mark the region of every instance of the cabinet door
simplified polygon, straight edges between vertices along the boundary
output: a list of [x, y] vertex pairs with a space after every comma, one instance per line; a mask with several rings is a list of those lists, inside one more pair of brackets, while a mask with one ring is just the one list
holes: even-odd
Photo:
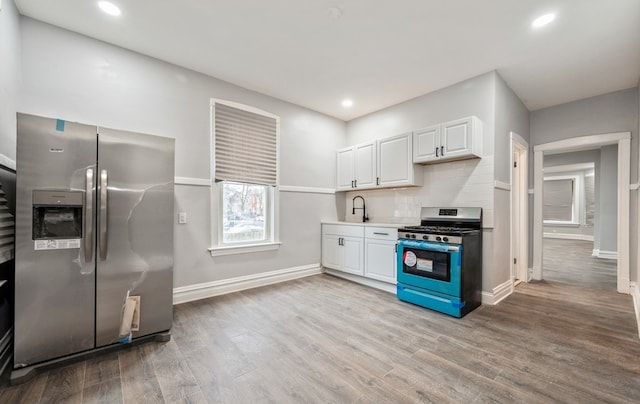
[[395, 284], [396, 282], [396, 241], [372, 240], [367, 239], [365, 243], [366, 264], [365, 269], [365, 276], [374, 279]]
[[336, 188], [339, 190], [348, 190], [353, 188], [353, 182], [355, 179], [355, 151], [353, 147], [342, 149], [337, 151], [337, 175]]
[[364, 257], [364, 252], [363, 239], [361, 238], [344, 237], [342, 247], [344, 255], [344, 260], [342, 268], [340, 268], [342, 271], [358, 275], [364, 275], [364, 267], [363, 263]]
[[322, 266], [324, 267], [336, 269], [341, 269], [341, 263], [344, 259], [340, 257], [343, 253], [343, 247], [339, 245], [339, 237], [336, 235], [329, 235], [325, 234], [322, 238]]
[[440, 137], [440, 126], [431, 126], [414, 132], [413, 137], [413, 162], [416, 163], [424, 162], [434, 160], [439, 157]]
[[356, 188], [372, 188], [376, 186], [376, 142], [371, 142], [355, 146], [355, 172]]
[[442, 149], [441, 158], [455, 158], [468, 155], [471, 153], [471, 149], [473, 130], [473, 118], [471, 117], [446, 123], [442, 125], [441, 140]]
[[378, 174], [377, 185], [382, 186], [394, 186], [411, 185], [413, 182], [413, 169], [411, 133], [401, 135], [388, 138], [378, 141]]

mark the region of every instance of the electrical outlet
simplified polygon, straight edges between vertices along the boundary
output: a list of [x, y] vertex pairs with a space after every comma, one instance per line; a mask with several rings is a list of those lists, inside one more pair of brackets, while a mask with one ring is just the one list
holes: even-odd
[[185, 212], [179, 212], [178, 219], [178, 223], [181, 224], [186, 224], [187, 222], [187, 213]]

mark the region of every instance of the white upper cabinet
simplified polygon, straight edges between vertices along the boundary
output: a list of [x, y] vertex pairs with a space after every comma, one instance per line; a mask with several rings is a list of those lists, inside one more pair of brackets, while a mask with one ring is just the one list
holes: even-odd
[[337, 155], [337, 190], [371, 189], [381, 187], [415, 186], [421, 182], [421, 168], [413, 165], [412, 150], [413, 145], [411, 133], [399, 135], [338, 150]]
[[378, 145], [377, 185], [383, 187], [391, 187], [412, 185], [416, 185], [416, 171], [422, 171], [418, 166], [415, 170], [412, 157], [412, 140], [411, 133], [400, 135], [379, 140]]
[[353, 182], [355, 178], [355, 151], [353, 147], [338, 150], [337, 155], [337, 190], [347, 190], [353, 188]]
[[371, 142], [358, 145], [354, 147], [355, 151], [355, 179], [354, 188], [371, 188], [376, 186], [376, 160], [377, 156], [376, 151], [376, 142]]
[[414, 148], [413, 157], [413, 163], [429, 163], [470, 158], [480, 158], [482, 155], [482, 123], [477, 117], [473, 116], [425, 128], [414, 132], [413, 137]]
[[376, 181], [376, 141], [364, 143], [338, 150], [337, 155], [337, 190], [350, 190], [358, 188], [371, 188], [375, 187]]

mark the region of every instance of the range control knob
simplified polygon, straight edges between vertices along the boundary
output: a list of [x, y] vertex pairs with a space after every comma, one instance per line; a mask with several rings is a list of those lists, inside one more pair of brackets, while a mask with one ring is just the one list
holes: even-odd
[[405, 234], [405, 238], [411, 238], [411, 235], [409, 234]]
[[448, 237], [444, 237], [442, 239], [444, 242], [448, 242], [449, 241]]
[[424, 235], [422, 237], [424, 240], [428, 240], [429, 239], [428, 235]]
[[442, 241], [442, 238], [439, 236], [437, 236], [436, 239], [436, 241]]
[[416, 235], [415, 234], [411, 234], [411, 238], [415, 239], [416, 237]]

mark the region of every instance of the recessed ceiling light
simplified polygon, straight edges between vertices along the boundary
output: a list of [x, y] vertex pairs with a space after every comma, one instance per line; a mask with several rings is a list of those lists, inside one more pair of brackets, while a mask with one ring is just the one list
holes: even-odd
[[121, 12], [120, 8], [114, 4], [108, 1], [99, 1], [98, 4], [99, 8], [104, 12], [110, 15], [114, 16], [118, 16], [122, 13]]
[[552, 22], [555, 18], [555, 14], [551, 13], [540, 16], [540, 17], [536, 18], [532, 23], [533, 28], [538, 28], [546, 25]]
[[342, 102], [342, 106], [345, 108], [349, 108], [353, 105], [353, 101], [350, 99], [344, 99]]

